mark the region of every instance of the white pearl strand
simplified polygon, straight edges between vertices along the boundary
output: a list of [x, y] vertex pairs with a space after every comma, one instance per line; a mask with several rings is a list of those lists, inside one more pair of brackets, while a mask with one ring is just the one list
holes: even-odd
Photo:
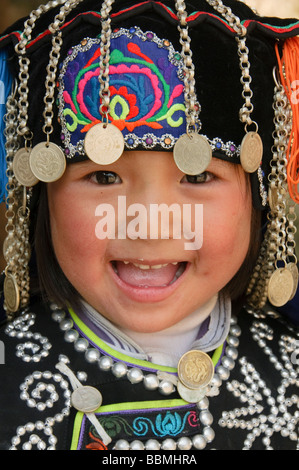
[[[213, 417], [209, 410], [209, 401], [207, 397], [217, 396], [223, 381], [227, 381], [230, 375], [230, 371], [235, 367], [235, 361], [238, 355], [239, 337], [241, 333], [240, 327], [238, 326], [235, 318], [232, 318], [230, 332], [227, 338], [227, 343], [225, 354], [221, 360], [221, 364], [217, 367], [207, 395], [196, 404], [200, 411], [199, 416], [200, 421], [203, 426], [202, 434], [197, 434], [193, 438], [185, 437], [181, 437], [176, 441], [170, 438], [166, 439], [161, 443], [155, 439], [150, 439], [144, 443], [142, 441], [136, 440], [130, 443], [123, 439], [116, 442], [114, 450], [188, 450], [193, 447], [198, 450], [204, 449], [206, 445], [214, 440], [215, 434], [211, 426], [213, 422]], [[145, 388], [152, 391], [159, 390], [160, 393], [165, 396], [171, 395], [175, 390], [174, 380], [175, 376], [161, 372], [146, 374], [138, 367], [129, 367], [123, 362], [117, 362], [107, 355], [102, 355], [98, 349], [90, 347], [88, 340], [80, 336], [78, 331], [73, 328], [75, 322], [70, 318], [66, 318], [66, 313], [53, 303], [51, 306], [53, 320], [59, 323], [59, 327], [64, 333], [64, 338], [66, 342], [74, 344], [74, 349], [78, 352], [84, 354], [85, 360], [89, 363], [97, 364], [101, 371], [111, 371], [116, 378], [121, 378], [125, 377], [133, 384], [137, 384], [143, 382]]]

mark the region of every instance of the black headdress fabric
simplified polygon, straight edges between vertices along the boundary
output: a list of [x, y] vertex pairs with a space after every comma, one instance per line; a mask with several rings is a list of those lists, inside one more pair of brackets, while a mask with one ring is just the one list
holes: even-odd
[[[204, 0], [186, 1], [190, 37], [196, 74], [196, 90], [201, 109], [202, 133], [211, 139], [218, 138], [225, 142], [231, 141], [240, 146], [245, 133], [244, 126], [239, 119], [239, 111], [244, 103], [242, 96], [241, 73], [235, 32], [225, 19]], [[252, 77], [253, 107], [252, 119], [257, 122], [264, 146], [263, 169], [266, 177], [268, 173], [273, 141], [273, 100], [274, 90], [273, 69], [277, 63], [274, 46], [277, 41], [282, 42], [287, 38], [299, 34], [299, 21], [273, 18], [263, 18], [257, 15], [243, 3], [235, 0], [226, 0], [225, 3], [247, 28], [247, 45], [249, 49], [250, 73]], [[30, 60], [29, 103], [29, 126], [34, 135], [34, 144], [44, 140], [42, 111], [45, 91], [46, 67], [48, 63], [51, 46], [51, 35], [48, 28], [55, 16], [60, 11], [58, 7], [43, 15], [37, 22], [33, 36], [27, 47], [27, 53]], [[112, 9], [112, 28], [139, 26], [144, 31], [152, 31], [160, 37], [170, 40], [176, 50], [182, 50], [179, 40], [178, 23], [174, 1], [144, 1], [136, 2], [126, 0], [115, 2]], [[63, 44], [61, 60], [67, 55], [67, 51], [86, 37], [97, 37], [101, 32], [101, 0], [86, 0], [81, 3], [69, 14], [63, 27]], [[0, 39], [0, 47], [8, 47], [11, 52], [11, 66], [16, 75], [18, 70], [18, 63], [13, 46], [19, 41], [24, 25], [23, 19], [6, 31]], [[60, 125], [55, 125], [55, 130], [50, 139], [60, 145]], [[235, 162], [221, 151], [215, 151], [213, 156]], [[257, 183], [255, 174], [252, 184]], [[257, 204], [259, 199], [257, 190]]]

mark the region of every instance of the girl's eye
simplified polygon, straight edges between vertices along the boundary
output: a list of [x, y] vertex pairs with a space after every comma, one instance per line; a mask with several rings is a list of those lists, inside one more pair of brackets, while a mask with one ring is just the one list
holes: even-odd
[[192, 184], [200, 184], [209, 182], [213, 179], [213, 175], [211, 173], [207, 172], [203, 172], [203, 173], [196, 175], [186, 175], [182, 178], [181, 182], [186, 182]]
[[118, 184], [122, 182], [120, 178], [116, 173], [107, 171], [97, 171], [90, 176], [90, 180], [100, 185], [107, 185]]

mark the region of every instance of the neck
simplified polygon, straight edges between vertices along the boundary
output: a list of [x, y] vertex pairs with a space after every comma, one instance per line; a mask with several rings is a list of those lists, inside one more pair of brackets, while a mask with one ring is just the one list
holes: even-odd
[[197, 349], [207, 352], [212, 351], [222, 344], [227, 336], [230, 322], [231, 308], [229, 300], [220, 295], [212, 298], [205, 304], [180, 322], [162, 331], [155, 333], [141, 333], [119, 328], [114, 325], [86, 303], [83, 303], [83, 310], [80, 315], [82, 320], [103, 340], [117, 350], [123, 352], [132, 357], [144, 359], [163, 366], [176, 367], [181, 356], [186, 352], [192, 349]]

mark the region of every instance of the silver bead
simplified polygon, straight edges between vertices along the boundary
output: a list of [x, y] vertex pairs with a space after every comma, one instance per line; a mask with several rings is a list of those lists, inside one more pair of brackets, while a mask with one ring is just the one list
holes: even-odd
[[130, 449], [130, 445], [129, 445], [128, 441], [127, 441], [123, 439], [122, 439], [118, 441], [117, 441], [114, 447], [115, 450], [121, 450], [123, 451], [128, 450]]
[[234, 360], [236, 360], [238, 356], [238, 350], [235, 348], [231, 346], [228, 346], [225, 351], [226, 355]]
[[267, 447], [269, 446], [271, 442], [270, 439], [271, 438], [265, 437], [262, 439], [263, 444]]
[[215, 433], [213, 429], [210, 427], [205, 427], [203, 431], [204, 438], [205, 438], [208, 443], [209, 441], [209, 443], [213, 441], [215, 437]]
[[75, 350], [79, 352], [85, 352], [87, 349], [89, 345], [88, 341], [85, 338], [81, 338], [77, 340], [74, 345]]
[[127, 377], [129, 381], [133, 384], [135, 384], [140, 383], [143, 379], [143, 372], [138, 368], [131, 368], [127, 373]]
[[220, 365], [217, 369], [217, 372], [220, 378], [220, 379], [225, 380], [227, 380], [229, 377], [230, 373], [228, 369], [223, 366]]
[[223, 366], [229, 370], [232, 370], [234, 368], [235, 364], [234, 360], [233, 360], [230, 358], [226, 356], [224, 356], [221, 361]]
[[29, 440], [31, 443], [31, 444], [35, 445], [39, 442], [40, 438], [38, 435], [34, 434], [30, 436]]
[[151, 440], [146, 441], [145, 446], [145, 450], [149, 451], [160, 450], [160, 444], [157, 440], [153, 439], [149, 439]]
[[32, 450], [32, 444], [29, 442], [27, 442], [23, 444], [22, 448], [23, 450], [28, 451]]
[[199, 416], [200, 420], [204, 426], [210, 426], [213, 422], [213, 417], [211, 413], [207, 410], [203, 410], [205, 411], [201, 411]]
[[210, 384], [211, 387], [220, 387], [222, 384], [222, 380], [219, 376], [218, 373], [215, 373], [213, 378]]
[[126, 376], [127, 372], [127, 368], [126, 364], [119, 362], [121, 363], [115, 363], [112, 367], [112, 372], [115, 377], [120, 378]]
[[239, 339], [234, 336], [228, 336], [227, 339], [227, 343], [231, 346], [237, 348], [239, 345]]
[[198, 450], [203, 450], [206, 446], [207, 442], [203, 435], [197, 435], [193, 437], [192, 442], [194, 447]]
[[99, 360], [98, 365], [99, 363], [99, 368], [103, 371], [109, 371], [111, 368], [113, 364], [113, 360], [111, 357], [107, 356], [102, 356]]
[[16, 436], [12, 438], [11, 442], [13, 446], [15, 446], [19, 445], [21, 441], [20, 437]]
[[66, 313], [60, 310], [58, 310], [52, 313], [52, 319], [57, 322], [61, 322], [65, 317]]
[[41, 402], [39, 402], [36, 407], [38, 411], [42, 412], [43, 411], [46, 409], [46, 404], [45, 404]]
[[161, 446], [161, 450], [176, 450], [176, 442], [172, 439], [168, 438], [163, 441]]
[[26, 431], [29, 432], [34, 432], [32, 431], [36, 428], [35, 427], [34, 423], [30, 422], [26, 424], [25, 427]]
[[41, 421], [40, 420], [36, 422], [35, 425], [36, 429], [39, 430], [43, 430], [45, 428], [45, 424]]
[[190, 450], [192, 446], [192, 442], [190, 438], [186, 437], [182, 437], [178, 440], [177, 445], [178, 450], [182, 450], [187, 451], [185, 450]]
[[69, 343], [72, 343], [78, 340], [79, 336], [79, 335], [78, 331], [72, 329], [67, 331], [66, 330], [64, 337], [65, 341]]
[[152, 390], [150, 391], [157, 390], [159, 386], [159, 380], [157, 376], [153, 374], [149, 374], [144, 377], [144, 385], [147, 390]]
[[28, 399], [27, 402], [27, 406], [31, 408], [34, 408], [36, 405], [36, 401], [33, 399]]
[[46, 450], [46, 445], [44, 441], [40, 440], [37, 444], [38, 451], [39, 450]]
[[65, 319], [60, 322], [59, 326], [62, 331], [66, 331], [70, 330], [73, 326], [73, 321], [70, 319]]
[[169, 395], [175, 391], [175, 389], [174, 385], [170, 382], [166, 380], [162, 380], [159, 385], [159, 390], [161, 394], [166, 396]]
[[97, 349], [93, 348], [89, 349], [87, 349], [85, 353], [85, 358], [88, 363], [94, 363], [98, 361], [100, 357], [100, 353]]
[[61, 413], [57, 413], [54, 418], [56, 422], [62, 422], [64, 418], [64, 415]]
[[209, 405], [209, 401], [207, 397], [204, 397], [203, 399], [198, 402], [197, 406], [200, 410], [204, 410], [208, 409]]
[[239, 337], [241, 334], [241, 328], [236, 324], [231, 327], [230, 331], [233, 336], [235, 336]]
[[77, 373], [77, 377], [80, 382], [86, 382], [88, 377], [86, 372], [84, 371], [78, 371]]
[[136, 440], [130, 443], [130, 450], [136, 451], [140, 450], [144, 450], [145, 448], [145, 446], [142, 441]]

